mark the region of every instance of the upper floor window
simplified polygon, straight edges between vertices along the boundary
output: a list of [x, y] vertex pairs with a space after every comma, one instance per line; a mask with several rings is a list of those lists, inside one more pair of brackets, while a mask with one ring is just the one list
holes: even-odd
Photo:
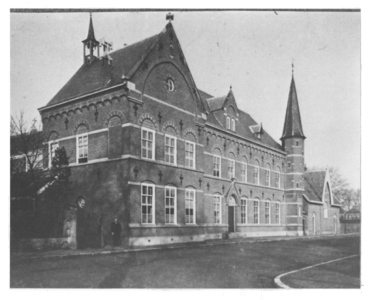
[[231, 130], [234, 131], [235, 131], [235, 119], [233, 118], [231, 118]]
[[246, 224], [247, 222], [247, 200], [245, 198], [241, 198], [241, 222], [242, 224]]
[[50, 142], [49, 147], [49, 167], [53, 166], [52, 165], [52, 161], [55, 156], [55, 152], [59, 147], [59, 142]]
[[195, 189], [191, 188], [186, 188], [185, 191], [185, 220], [186, 224], [195, 224], [195, 200]]
[[165, 186], [165, 223], [168, 224], [174, 224], [177, 222], [176, 217], [177, 213], [176, 212], [177, 207], [176, 200], [176, 188], [167, 186], [166, 188]]
[[241, 166], [241, 178], [242, 182], [247, 182], [247, 165], [244, 163], [242, 163]]
[[278, 167], [278, 170], [275, 174], [275, 187], [280, 188], [280, 170]]
[[230, 118], [228, 115], [226, 118], [226, 128], [229, 129], [230, 129], [231, 124], [230, 119]]
[[142, 128], [141, 141], [141, 157], [154, 160], [155, 158], [155, 139], [154, 141], [155, 135], [155, 131], [147, 128]]
[[221, 177], [221, 157], [216, 155], [214, 155], [213, 158], [213, 176], [217, 177]]
[[266, 186], [270, 186], [270, 170], [268, 169], [266, 170], [265, 171], [265, 184]]
[[259, 184], [259, 163], [256, 159], [254, 169], [254, 184]]
[[77, 136], [77, 151], [78, 163], [86, 163], [88, 160], [88, 135], [86, 134], [81, 135]]
[[154, 224], [155, 222], [155, 217], [154, 213], [155, 209], [155, 205], [154, 184], [142, 184], [141, 189], [141, 209], [142, 223], [145, 224]]
[[219, 195], [214, 195], [214, 223], [217, 224], [221, 224], [221, 196]]
[[229, 159], [228, 162], [228, 177], [231, 179], [235, 177], [235, 161], [233, 159]]
[[167, 136], [166, 134], [165, 139], [165, 162], [168, 163], [172, 164], [176, 164], [176, 138], [171, 136]]
[[185, 166], [191, 168], [195, 168], [195, 142], [185, 141]]

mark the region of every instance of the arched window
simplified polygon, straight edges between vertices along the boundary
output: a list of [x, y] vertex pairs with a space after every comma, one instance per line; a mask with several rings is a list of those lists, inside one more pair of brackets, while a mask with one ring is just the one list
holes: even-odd
[[176, 224], [177, 222], [177, 196], [176, 187], [172, 186], [166, 186], [165, 189], [165, 223], [168, 224]]
[[255, 160], [254, 173], [254, 184], [257, 184], [258, 186], [259, 182], [259, 161], [257, 160]]
[[186, 188], [185, 191], [185, 220], [186, 224], [195, 224], [196, 222], [196, 190], [193, 188]]
[[145, 119], [142, 124], [141, 137], [141, 157], [146, 159], [155, 160], [155, 127], [153, 123], [150, 119]]
[[247, 199], [245, 198], [241, 198], [241, 223], [243, 224], [247, 224]]
[[216, 147], [213, 151], [213, 176], [221, 178], [221, 151], [218, 149]]
[[77, 157], [77, 162], [80, 163], [84, 163], [88, 162], [88, 135], [87, 133], [88, 129], [86, 125], [84, 124], [80, 124], [82, 125], [79, 125], [76, 131], [76, 139], [77, 147], [76, 145], [77, 151], [76, 150]]
[[155, 224], [155, 188], [154, 184], [148, 183], [142, 183], [141, 188], [141, 218], [142, 224]]
[[222, 207], [221, 202], [222, 204], [222, 199], [220, 194], [216, 194], [213, 196], [214, 204], [214, 223], [216, 224], [220, 224], [222, 223], [222, 219], [221, 208]]
[[231, 130], [235, 132], [236, 128], [235, 127], [235, 119], [233, 118], [231, 118]]

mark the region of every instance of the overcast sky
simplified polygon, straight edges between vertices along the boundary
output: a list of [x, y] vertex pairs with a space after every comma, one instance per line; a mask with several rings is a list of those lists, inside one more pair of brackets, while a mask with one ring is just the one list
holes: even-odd
[[[360, 188], [360, 46], [361, 40], [359, 12], [272, 12], [174, 12], [175, 18], [173, 24], [198, 88], [215, 96], [227, 95], [231, 84], [239, 107], [248, 113], [258, 122], [278, 141], [282, 133], [292, 71], [291, 63], [294, 59], [294, 73], [304, 133], [306, 138], [305, 160], [308, 168], [315, 167], [324, 168], [328, 166], [337, 167], [353, 188]], [[89, 13], [11, 13], [11, 114], [16, 115], [23, 109], [28, 120], [40, 117], [37, 109], [45, 105], [82, 65], [82, 40], [87, 37]], [[101, 13], [97, 12], [92, 14], [96, 39], [104, 38], [113, 42], [114, 50], [158, 33], [166, 26], [165, 12], [139, 12]]]

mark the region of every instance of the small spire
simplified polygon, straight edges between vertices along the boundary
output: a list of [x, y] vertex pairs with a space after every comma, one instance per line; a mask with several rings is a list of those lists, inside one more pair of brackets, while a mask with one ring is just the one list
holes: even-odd
[[294, 58], [292, 61], [292, 75], [294, 75]]
[[173, 14], [169, 12], [166, 16], [166, 21], [167, 19], [170, 23], [172, 19], [173, 22], [174, 18], [174, 15]]
[[90, 20], [89, 25], [88, 34], [87, 38], [83, 41], [81, 42], [85, 42], [92, 41], [92, 42], [97, 44], [98, 42], [95, 38], [93, 23], [92, 18], [92, 12], [90, 12]]
[[232, 85], [230, 85], [230, 90], [232, 90]]

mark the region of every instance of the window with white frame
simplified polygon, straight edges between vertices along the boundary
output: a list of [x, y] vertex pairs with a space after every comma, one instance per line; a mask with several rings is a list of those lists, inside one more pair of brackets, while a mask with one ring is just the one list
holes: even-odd
[[229, 159], [228, 162], [228, 176], [230, 179], [235, 177], [235, 161], [231, 159]]
[[233, 117], [231, 120], [231, 130], [234, 131], [235, 131], [235, 120]]
[[172, 136], [167, 136], [166, 134], [165, 139], [165, 162], [168, 163], [176, 165], [176, 138]]
[[247, 165], [243, 163], [241, 165], [241, 176], [242, 182], [247, 182]]
[[275, 173], [275, 186], [278, 188], [280, 188], [280, 173]]
[[195, 168], [195, 143], [187, 141], [185, 141], [185, 166], [191, 168]]
[[270, 186], [270, 170], [265, 170], [265, 184], [266, 186]]
[[280, 203], [275, 203], [275, 220], [276, 224], [280, 224]]
[[242, 198], [241, 201], [241, 222], [242, 224], [246, 224], [247, 222], [247, 200], [244, 198]]
[[221, 224], [221, 196], [219, 195], [214, 195], [213, 200], [214, 198], [214, 223], [217, 224]]
[[301, 217], [302, 215], [302, 207], [300, 206], [298, 206], [298, 216]]
[[258, 224], [259, 222], [259, 202], [258, 200], [254, 200], [253, 203], [253, 222], [254, 224]]
[[151, 130], [147, 128], [142, 128], [141, 143], [141, 157], [154, 160], [155, 155], [154, 152], [155, 146], [155, 142], [154, 137], [155, 139], [155, 134], [154, 130]]
[[52, 161], [55, 156], [55, 152], [59, 147], [59, 142], [50, 142], [49, 147], [49, 167], [53, 166], [52, 165]]
[[259, 168], [258, 166], [254, 166], [254, 182], [255, 184], [259, 184]]
[[186, 189], [185, 190], [185, 223], [188, 224], [195, 224], [195, 190], [192, 188], [188, 188]]
[[213, 158], [213, 176], [217, 177], [221, 177], [221, 157], [216, 155], [214, 155]]
[[87, 134], [77, 135], [77, 153], [78, 163], [86, 163], [88, 160], [88, 136]]
[[230, 118], [228, 115], [226, 118], [226, 128], [229, 129], [230, 129]]
[[270, 224], [270, 202], [266, 201], [265, 202], [265, 222], [266, 224]]
[[142, 184], [141, 189], [141, 209], [142, 207], [141, 219], [143, 224], [154, 224], [155, 222], [155, 214], [154, 216], [155, 208], [155, 199], [154, 190], [155, 186], [152, 184]]
[[176, 188], [167, 186], [166, 188], [165, 186], [165, 223], [168, 224], [174, 224], [177, 222], [176, 217], [177, 213], [176, 212], [177, 203], [176, 205]]

